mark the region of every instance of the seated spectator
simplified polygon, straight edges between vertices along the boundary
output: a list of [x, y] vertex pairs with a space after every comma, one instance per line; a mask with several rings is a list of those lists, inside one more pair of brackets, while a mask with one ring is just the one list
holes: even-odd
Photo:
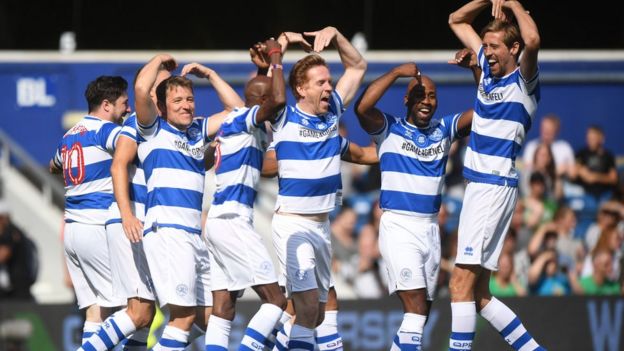
[[566, 266], [571, 266], [581, 262], [585, 255], [585, 251], [582, 242], [573, 236], [574, 230], [576, 223], [576, 217], [574, 211], [564, 206], [559, 208], [556, 212], [552, 222], [546, 223], [539, 227], [530, 241], [527, 249], [530, 257], [534, 260], [544, 249], [545, 237], [546, 233], [551, 232], [556, 233], [555, 248], [557, 252], [560, 262], [566, 262]]
[[586, 194], [592, 195], [600, 202], [608, 200], [613, 194], [618, 181], [618, 177], [615, 165], [615, 159], [612, 153], [604, 148], [605, 138], [603, 130], [597, 126], [592, 126], [588, 128], [586, 138], [586, 147], [577, 152], [576, 157], [576, 180], [583, 188]]
[[514, 261], [512, 255], [509, 253], [503, 253], [499, 259], [499, 270], [493, 273], [490, 277], [489, 288], [492, 295], [499, 297], [509, 297], [524, 296], [526, 295], [526, 291], [516, 278], [514, 270]]
[[553, 153], [551, 147], [547, 144], [540, 144], [536, 146], [532, 169], [523, 171], [522, 184], [525, 193], [528, 192], [530, 184], [529, 182], [530, 178], [533, 174], [538, 173], [543, 176], [545, 185], [544, 196], [551, 201], [557, 202], [561, 200], [563, 196], [563, 180], [561, 175], [557, 173]]
[[593, 250], [601, 234], [605, 231], [613, 230], [618, 231], [620, 235], [624, 234], [620, 230], [619, 224], [622, 218], [622, 212], [624, 208], [621, 204], [616, 201], [607, 201], [601, 205], [597, 215], [596, 222], [592, 223], [585, 234], [585, 244], [589, 252]]
[[567, 274], [574, 274], [569, 272], [564, 272], [561, 268], [558, 258], [557, 251], [550, 249], [540, 253], [530, 266], [528, 275], [530, 287], [533, 294], [541, 296], [556, 296], [567, 295], [571, 293], [570, 282]]
[[605, 251], [611, 253], [613, 265], [611, 275], [607, 278], [613, 281], [617, 281], [619, 279], [621, 271], [621, 259], [623, 258], [622, 247], [623, 239], [622, 234], [616, 228], [604, 230], [592, 251], [592, 255], [587, 255], [584, 262], [581, 273], [581, 277], [584, 277], [592, 275], [593, 271], [592, 257], [598, 252]]
[[579, 283], [581, 287], [583, 294], [588, 295], [621, 295], [621, 285], [616, 281], [610, 280], [608, 277], [612, 275], [613, 265], [613, 258], [611, 252], [602, 250], [594, 253], [592, 258], [593, 272], [591, 276], [584, 277], [580, 279]]
[[554, 216], [557, 206], [556, 202], [546, 197], [546, 181], [543, 175], [538, 172], [534, 172], [530, 177], [528, 195], [523, 199], [525, 209], [524, 216], [524, 225], [528, 228], [534, 230], [540, 225], [551, 220]]
[[557, 175], [565, 177], [569, 177], [572, 173], [575, 163], [573, 150], [569, 143], [565, 140], [557, 139], [558, 134], [560, 130], [560, 120], [558, 116], [554, 114], [548, 114], [542, 118], [540, 125], [540, 134], [539, 138], [528, 141], [524, 147], [523, 159], [523, 172], [530, 174], [534, 171], [534, 158], [538, 145], [542, 144], [549, 145], [553, 155], [556, 168]]
[[33, 242], [17, 227], [11, 222], [8, 211], [8, 206], [4, 201], [0, 201], [0, 300], [10, 299], [21, 300], [34, 300], [29, 288], [36, 282], [38, 263], [37, 252]]

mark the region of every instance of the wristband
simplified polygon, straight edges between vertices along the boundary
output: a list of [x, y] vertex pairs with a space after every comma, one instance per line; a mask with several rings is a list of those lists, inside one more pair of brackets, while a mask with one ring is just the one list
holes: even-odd
[[269, 56], [269, 58], [272, 54], [279, 53], [281, 55], [282, 53], [280, 48], [274, 48], [268, 51], [267, 56]]
[[283, 67], [282, 64], [272, 64], [271, 66], [273, 70], [278, 69], [282, 69], [283, 71]]

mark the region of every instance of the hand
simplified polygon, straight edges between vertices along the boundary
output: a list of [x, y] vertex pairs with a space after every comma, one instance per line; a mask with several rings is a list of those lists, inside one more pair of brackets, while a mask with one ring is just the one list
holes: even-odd
[[253, 64], [255, 65], [260, 69], [268, 69], [270, 64], [268, 59], [266, 56], [258, 46], [258, 44], [256, 44], [251, 48], [249, 49], [250, 57]]
[[306, 53], [312, 51], [312, 45], [307, 42], [301, 33], [291, 32], [284, 32], [280, 34], [277, 40], [281, 46], [283, 52], [289, 44], [298, 43]]
[[185, 76], [189, 74], [190, 74], [194, 75], [199, 78], [209, 78], [212, 73], [214, 73], [215, 72], [211, 69], [206, 67], [198, 63], [189, 63], [183, 67], [181, 74], [181, 76]]
[[170, 72], [174, 70], [178, 65], [174, 58], [171, 55], [167, 54], [161, 54], [157, 56], [160, 59], [162, 68]]
[[281, 54], [281, 45], [275, 39], [271, 38], [267, 40], [262, 44], [263, 53], [267, 55], [271, 52], [275, 50], [276, 52], [278, 49]]
[[396, 74], [400, 77], [413, 77], [417, 79], [420, 83], [421, 74], [418, 67], [415, 63], [411, 62], [409, 63], [405, 63], [398, 66], [393, 69]]
[[453, 64], [462, 67], [467, 68], [471, 68], [477, 66], [477, 55], [473, 50], [466, 48], [460, 50], [455, 54], [455, 58], [447, 61], [449, 64]]
[[504, 1], [506, 0], [491, 0], [492, 4], [492, 15], [495, 19], [502, 20], [506, 20], [506, 18], [505, 14], [502, 9]]
[[128, 239], [131, 243], [137, 243], [141, 241], [143, 236], [143, 223], [134, 216], [130, 216], [126, 218], [122, 218], [122, 226], [125, 234]]
[[318, 53], [324, 50], [331, 42], [336, 36], [338, 32], [335, 27], [329, 26], [319, 31], [309, 32], [304, 32], [304, 35], [308, 36], [315, 37], [314, 44], [314, 51]]

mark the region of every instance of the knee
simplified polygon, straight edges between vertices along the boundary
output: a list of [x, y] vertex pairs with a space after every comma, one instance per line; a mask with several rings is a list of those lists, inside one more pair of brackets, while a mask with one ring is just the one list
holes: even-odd
[[230, 303], [224, 303], [220, 304], [215, 304], [212, 308], [212, 315], [216, 316], [220, 318], [232, 321], [234, 319], [235, 315], [235, 309], [234, 304]]
[[283, 311], [286, 309], [287, 305], [287, 300], [283, 294], [274, 294], [276, 295], [269, 296], [266, 301], [266, 302], [274, 305], [278, 307]]
[[137, 330], [138, 329], [144, 328], [150, 326], [153, 320], [155, 311], [153, 304], [129, 304], [128, 307], [127, 313], [133, 322]]

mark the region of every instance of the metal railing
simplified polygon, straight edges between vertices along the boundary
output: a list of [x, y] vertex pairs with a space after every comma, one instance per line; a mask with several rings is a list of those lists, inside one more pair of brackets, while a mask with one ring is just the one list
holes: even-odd
[[4, 131], [0, 128], [0, 169], [8, 169], [8, 167], [14, 167], [41, 191], [44, 201], [57, 207], [62, 210], [63, 206], [64, 192], [64, 187], [55, 177], [48, 173], [20, 146]]

